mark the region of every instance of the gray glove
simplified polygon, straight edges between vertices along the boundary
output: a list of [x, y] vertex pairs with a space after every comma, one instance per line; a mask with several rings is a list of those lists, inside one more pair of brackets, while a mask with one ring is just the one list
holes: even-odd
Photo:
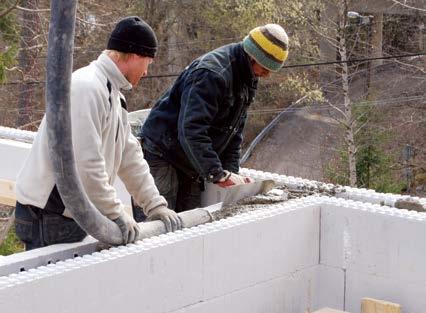
[[167, 207], [163, 206], [159, 206], [159, 207], [152, 209], [149, 213], [147, 217], [148, 222], [149, 221], [156, 220], [161, 220], [165, 225], [167, 232], [175, 231], [181, 229], [182, 227], [182, 223], [180, 218], [176, 212], [167, 208]]
[[113, 220], [119, 227], [122, 233], [123, 237], [123, 244], [126, 244], [134, 242], [139, 236], [140, 231], [139, 226], [134, 219], [125, 212], [123, 211], [119, 217], [117, 219]]

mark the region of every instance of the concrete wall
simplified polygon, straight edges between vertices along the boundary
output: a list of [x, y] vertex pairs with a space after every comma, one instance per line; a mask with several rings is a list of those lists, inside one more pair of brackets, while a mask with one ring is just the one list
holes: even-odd
[[[369, 190], [346, 188], [339, 191], [340, 198], [314, 196], [290, 201], [197, 227], [146, 239], [137, 243], [93, 253], [86, 249], [94, 242], [48, 247], [25, 253], [29, 257], [48, 259], [53, 255], [68, 250], [67, 259], [59, 262], [34, 268], [25, 259], [20, 266], [26, 270], [19, 273], [16, 268], [0, 277], [0, 313], [43, 312], [164, 312], [182, 313], [203, 312], [291, 312], [309, 312], [326, 306], [355, 313], [360, 312], [360, 298], [368, 296], [401, 303], [404, 313], [419, 313], [426, 305], [426, 251], [424, 243], [426, 236], [426, 214], [391, 207], [401, 195], [382, 194]], [[0, 139], [0, 154], [4, 162], [0, 162], [0, 178], [13, 179], [30, 146]], [[256, 179], [269, 178], [293, 188], [308, 189], [336, 187], [318, 182], [242, 168], [243, 173]], [[0, 258], [0, 273], [19, 258], [19, 254]], [[79, 257], [69, 258], [72, 251], [79, 251]], [[416, 199], [425, 204], [426, 199]]]
[[312, 203], [297, 201], [285, 206], [277, 206], [266, 211], [257, 211], [209, 224], [146, 240], [124, 247], [115, 248], [16, 274], [0, 279], [0, 302], [1, 312], [91, 312], [95, 311], [104, 312], [215, 312], [221, 311], [238, 312], [258, 312], [269, 308], [264, 312], [301, 312], [318, 307], [321, 302], [315, 291], [320, 284], [321, 270], [318, 265], [319, 255], [319, 206]]
[[138, 243], [94, 253], [0, 278], [0, 307], [3, 312], [91, 312], [95, 310], [103, 312], [220, 312], [305, 312], [327, 306], [355, 313], [360, 312], [360, 299], [367, 296], [400, 303], [405, 313], [421, 312], [426, 304], [426, 271], [423, 266], [426, 261], [426, 251], [421, 240], [426, 234], [426, 214], [402, 211], [394, 208], [326, 197], [308, 197], [193, 228], [144, 240]]
[[345, 309], [350, 312], [359, 312], [361, 298], [368, 297], [382, 299], [401, 304], [405, 313], [423, 312], [426, 305], [426, 249], [424, 249], [424, 238], [426, 238], [426, 213], [409, 212], [377, 205], [361, 205], [357, 202], [340, 200], [329, 201], [325, 199], [321, 213], [321, 264], [345, 270]]

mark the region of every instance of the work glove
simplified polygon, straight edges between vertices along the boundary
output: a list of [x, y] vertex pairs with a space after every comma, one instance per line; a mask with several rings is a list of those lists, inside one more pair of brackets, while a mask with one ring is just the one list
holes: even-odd
[[124, 211], [123, 210], [121, 214], [117, 219], [113, 220], [119, 227], [122, 233], [123, 239], [123, 244], [133, 243], [134, 241], [138, 239], [140, 233], [140, 229], [139, 226], [135, 220], [129, 215]]
[[164, 206], [159, 206], [159, 207], [152, 209], [148, 214], [147, 219], [148, 221], [157, 220], [161, 220], [165, 225], [167, 232], [171, 232], [173, 231], [180, 230], [182, 227], [182, 223], [180, 218], [176, 212]]
[[225, 174], [226, 175], [216, 182], [217, 185], [224, 188], [236, 185], [239, 185], [253, 182], [254, 180], [249, 177], [242, 176], [238, 174], [224, 170]]

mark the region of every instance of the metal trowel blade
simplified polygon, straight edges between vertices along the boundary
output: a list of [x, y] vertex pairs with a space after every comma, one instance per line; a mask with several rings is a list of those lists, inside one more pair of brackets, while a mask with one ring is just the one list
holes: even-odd
[[223, 206], [223, 202], [221, 202], [211, 205], [208, 206], [203, 208], [202, 209], [206, 210], [211, 213], [221, 210]]
[[242, 199], [251, 197], [256, 195], [265, 193], [271, 190], [275, 185], [274, 180], [260, 180], [262, 181], [257, 181], [250, 183], [233, 186], [226, 188], [227, 192], [223, 201], [223, 206], [226, 205], [233, 204], [237, 202]]

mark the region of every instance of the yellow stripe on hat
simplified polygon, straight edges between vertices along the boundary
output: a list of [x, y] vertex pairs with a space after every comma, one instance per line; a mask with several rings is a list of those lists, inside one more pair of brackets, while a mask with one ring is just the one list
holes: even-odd
[[264, 36], [259, 27], [250, 32], [250, 35], [252, 38], [257, 44], [260, 47], [266, 52], [270, 55], [277, 59], [278, 61], [283, 62], [285, 61], [288, 55], [288, 51], [285, 50], [273, 43], [267, 38]]

